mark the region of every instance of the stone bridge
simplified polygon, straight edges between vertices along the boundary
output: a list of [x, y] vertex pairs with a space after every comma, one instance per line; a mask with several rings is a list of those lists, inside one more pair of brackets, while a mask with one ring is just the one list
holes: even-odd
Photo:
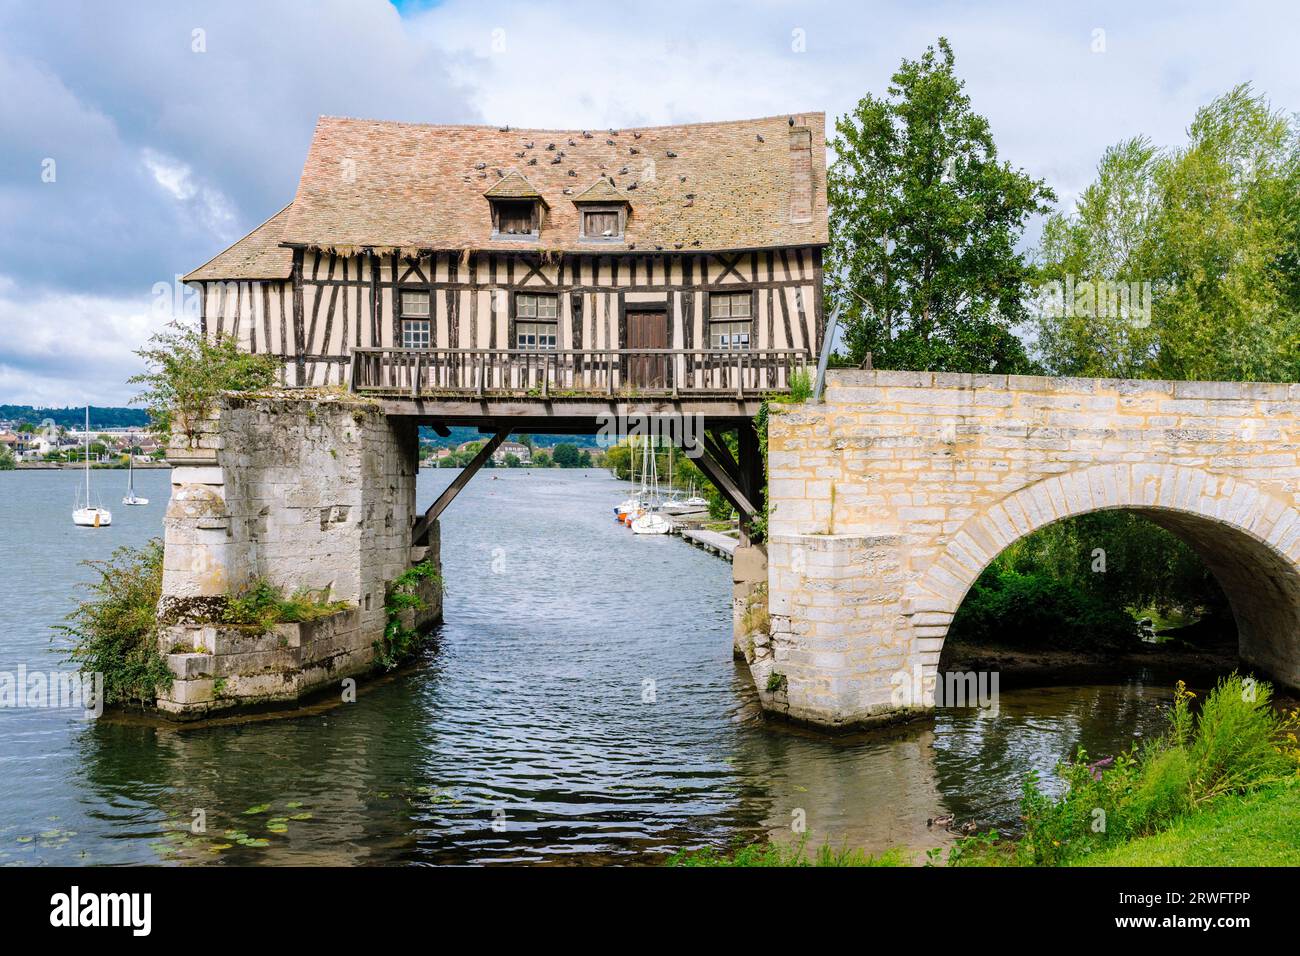
[[925, 699], [899, 701], [904, 674], [931, 691], [948, 626], [978, 574], [1009, 544], [1055, 521], [1107, 508], [1135, 511], [1179, 536], [1197, 551], [1225, 591], [1237, 621], [1242, 664], [1287, 686], [1300, 683], [1300, 385], [1074, 379], [872, 371], [830, 372], [824, 403], [775, 407], [769, 423], [769, 525], [768, 568], [770, 639], [748, 655], [765, 708], [825, 727], [871, 722], [925, 704]]

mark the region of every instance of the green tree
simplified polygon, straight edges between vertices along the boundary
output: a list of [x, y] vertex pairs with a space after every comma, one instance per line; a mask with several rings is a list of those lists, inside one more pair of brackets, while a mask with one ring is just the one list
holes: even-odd
[[143, 385], [143, 391], [133, 400], [145, 405], [151, 419], [150, 429], [169, 435], [175, 426], [192, 440], [197, 432], [198, 422], [210, 413], [219, 395], [227, 391], [253, 391], [274, 385], [279, 360], [268, 354], [251, 354], [241, 351], [231, 336], [206, 337], [198, 328], [173, 322], [163, 331], [154, 335], [146, 348], [136, 352], [146, 363], [146, 371], [129, 379], [129, 383]]
[[520, 458], [515, 453], [507, 453], [504, 457], [504, 465], [508, 468], [516, 468], [520, 467], [522, 463]]
[[605, 464], [615, 478], [622, 480], [630, 479], [631, 450], [627, 444], [619, 444], [607, 448], [604, 457]]
[[8, 446], [0, 445], [0, 471], [11, 470], [15, 469], [16, 465], [15, 456]]
[[[1090, 297], [1086, 307], [1076, 309], [1073, 295], [1065, 302], [1065, 289], [1079, 284], [1092, 290], [1097, 282], [1137, 283], [1151, 282], [1153, 270], [1150, 231], [1156, 212], [1153, 173], [1159, 154], [1147, 139], [1139, 137], [1122, 142], [1106, 151], [1098, 167], [1097, 180], [1082, 193], [1072, 214], [1055, 213], [1046, 220], [1039, 247], [1036, 274], [1040, 294], [1035, 304], [1038, 315], [1037, 347], [1047, 369], [1058, 374], [1129, 378], [1140, 377], [1156, 357], [1158, 342], [1154, 328], [1139, 310], [1095, 309], [1095, 297]], [[1061, 292], [1057, 299], [1042, 293], [1054, 286]]]
[[547, 468], [551, 467], [552, 462], [549, 454], [543, 451], [537, 451], [532, 458], [532, 466], [538, 468]]
[[569, 443], [562, 443], [556, 445], [553, 451], [553, 459], [556, 465], [563, 468], [572, 468], [580, 466], [580, 455], [577, 446]]
[[836, 124], [835, 161], [828, 175], [830, 238], [828, 269], [831, 301], [842, 307], [846, 344], [854, 361], [872, 351], [876, 367], [979, 372], [1022, 372], [1031, 366], [1015, 330], [1028, 314], [1023, 298], [1028, 266], [1014, 247], [1030, 215], [1046, 211], [1055, 194], [1044, 184], [1000, 160], [987, 120], [974, 112], [954, 69], [954, 55], [943, 37], [916, 61], [903, 60], [883, 100], [868, 94]]
[[1294, 381], [1300, 374], [1300, 120], [1272, 109], [1264, 97], [1242, 84], [1196, 112], [1185, 146], [1160, 153], [1144, 139], [1127, 140], [1105, 152], [1096, 179], [1072, 210], [1049, 218], [1037, 256], [1037, 277], [1041, 282], [1111, 280], [1149, 284], [1149, 309], [1135, 317], [1098, 314], [1099, 310], [1040, 309], [1038, 345], [1044, 363], [1052, 373], [1174, 379]]

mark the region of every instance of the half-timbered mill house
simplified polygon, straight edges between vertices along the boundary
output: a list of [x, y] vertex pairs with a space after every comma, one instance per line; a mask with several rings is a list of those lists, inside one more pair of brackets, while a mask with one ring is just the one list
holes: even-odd
[[326, 117], [319, 120], [294, 201], [244, 238], [184, 278], [202, 290], [202, 320], [209, 335], [233, 335], [247, 350], [280, 356], [285, 385], [353, 384], [362, 389], [509, 392], [715, 392], [784, 387], [788, 370], [816, 352], [824, 322], [821, 288], [822, 252], [826, 239], [824, 116], [812, 113], [739, 121], [638, 129], [563, 131], [396, 123]]
[[[691, 421], [696, 462], [737, 509], [746, 532], [763, 508], [764, 476], [754, 419], [764, 395], [785, 390], [814, 363], [824, 332], [822, 254], [827, 238], [823, 115], [811, 113], [739, 121], [639, 129], [550, 131], [320, 119], [293, 201], [244, 238], [184, 278], [200, 295], [203, 330], [279, 359], [284, 393], [228, 397], [188, 435], [174, 435], [167, 455], [174, 466], [165, 537], [163, 642], [177, 681], [160, 706], [182, 718], [264, 701], [287, 701], [372, 666], [387, 631], [385, 599], [395, 580], [417, 562], [440, 563], [438, 516], [511, 432], [605, 432], [611, 421]], [[330, 594], [348, 607], [329, 619], [265, 641], [226, 631], [203, 615], [258, 578]], [[491, 437], [425, 512], [416, 510], [417, 427], [474, 426]], [[737, 547], [734, 609], [767, 577], [762, 549]], [[436, 582], [421, 578], [430, 598], [425, 621], [438, 614]]]

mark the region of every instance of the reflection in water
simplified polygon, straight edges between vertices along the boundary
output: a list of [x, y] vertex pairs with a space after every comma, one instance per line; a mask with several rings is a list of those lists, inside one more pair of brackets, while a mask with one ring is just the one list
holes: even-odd
[[[0, 791], [0, 863], [315, 863], [652, 861], [677, 848], [767, 835], [789, 841], [793, 814], [803, 811], [811, 845], [929, 848], [950, 839], [926, 820], [947, 814], [986, 825], [1015, 826], [1020, 785], [1028, 768], [1045, 774], [1078, 745], [1099, 756], [1158, 728], [1169, 693], [1161, 684], [1003, 691], [998, 717], [971, 710], [942, 712], [933, 722], [875, 734], [830, 738], [762, 722], [747, 675], [731, 661], [729, 566], [674, 539], [633, 536], [609, 518], [624, 489], [602, 473], [495, 471], [477, 477], [443, 518], [447, 621], [419, 664], [392, 677], [365, 682], [357, 704], [320, 703], [292, 718], [179, 729], [130, 718], [87, 723], [61, 711], [0, 711], [0, 773], [15, 784]], [[0, 669], [56, 666], [48, 631], [70, 607], [72, 583], [87, 576], [75, 562], [159, 533], [168, 492], [166, 473], [144, 472], [136, 480], [153, 504], [96, 533], [70, 527], [64, 506], [66, 474], [0, 472], [0, 566], [14, 600], [0, 603]], [[454, 472], [423, 473], [420, 505], [426, 506]], [[206, 834], [188, 831], [196, 809], [206, 818]]]

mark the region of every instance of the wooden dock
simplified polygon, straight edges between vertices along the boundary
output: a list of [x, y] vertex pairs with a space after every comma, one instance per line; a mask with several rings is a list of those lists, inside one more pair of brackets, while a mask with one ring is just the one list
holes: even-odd
[[690, 529], [682, 528], [678, 532], [683, 539], [694, 545], [719, 556], [731, 559], [738, 544], [737, 539], [721, 533], [702, 529]]

